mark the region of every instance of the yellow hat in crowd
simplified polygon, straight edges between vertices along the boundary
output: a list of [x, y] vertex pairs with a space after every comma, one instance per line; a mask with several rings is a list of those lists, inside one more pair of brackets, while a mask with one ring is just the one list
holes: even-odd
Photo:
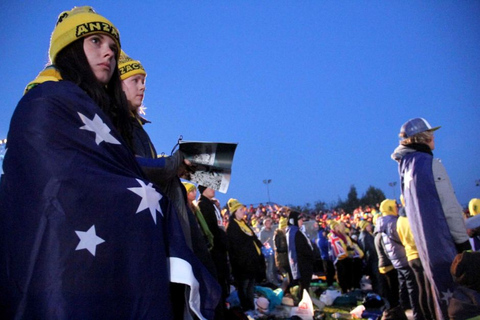
[[122, 49], [118, 62], [118, 66], [121, 80], [124, 80], [130, 77], [138, 74], [142, 74], [146, 76], [146, 72], [140, 61], [130, 58]]
[[385, 199], [380, 205], [380, 210], [383, 215], [397, 215], [397, 205], [395, 200], [391, 199]]
[[367, 222], [369, 221], [363, 220], [358, 223], [358, 227], [361, 231], [365, 230], [365, 228], [371, 223]]
[[288, 221], [286, 217], [281, 217], [279, 220], [279, 228], [282, 229], [286, 227], [287, 227], [288, 223]]
[[328, 224], [330, 229], [333, 230], [338, 224], [339, 226], [339, 222], [336, 220], [330, 220]]
[[471, 216], [474, 216], [480, 213], [480, 199], [477, 198], [473, 198], [469, 203], [469, 211]]
[[193, 191], [197, 189], [196, 188], [194, 184], [187, 182], [182, 182], [188, 194], [189, 193]]
[[118, 50], [116, 58], [118, 62], [121, 47], [120, 42], [120, 35], [118, 29], [108, 20], [95, 12], [93, 8], [89, 6], [83, 6], [81, 7], [75, 7], [71, 10], [60, 13], [55, 28], [52, 33], [50, 43], [49, 55], [51, 63], [54, 63], [58, 53], [64, 48], [75, 41], [81, 38], [95, 34], [104, 34], [110, 36], [116, 43]]
[[228, 200], [227, 205], [230, 212], [231, 213], [233, 214], [235, 211], [244, 206], [242, 203], [241, 203], [236, 199], [231, 198], [231, 199]]

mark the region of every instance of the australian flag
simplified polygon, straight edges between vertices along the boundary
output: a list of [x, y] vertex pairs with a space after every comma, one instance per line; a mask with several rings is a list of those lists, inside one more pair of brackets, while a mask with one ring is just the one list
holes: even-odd
[[425, 272], [431, 284], [433, 291], [437, 319], [448, 319], [448, 303], [456, 286], [450, 273], [450, 266], [457, 253], [442, 207], [433, 176], [432, 166], [433, 156], [422, 152], [414, 152], [404, 156], [400, 164], [399, 169], [405, 201], [405, 208], [422, 264]]
[[185, 283], [189, 289], [188, 303], [191, 311], [201, 319], [210, 319], [219, 300], [220, 290], [216, 282], [187, 247], [175, 211], [167, 198], [145, 178], [134, 157], [108, 118], [82, 90], [71, 82], [45, 82], [29, 91], [18, 104], [11, 121], [0, 187], [0, 319], [173, 319], [173, 306], [169, 288], [170, 282]]

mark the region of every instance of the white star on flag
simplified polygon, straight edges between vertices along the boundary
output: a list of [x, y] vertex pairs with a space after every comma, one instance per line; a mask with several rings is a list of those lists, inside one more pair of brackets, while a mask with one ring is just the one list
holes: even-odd
[[0, 150], [0, 165], [1, 163], [0, 170], [0, 174], [3, 174], [4, 173], [3, 168], [3, 161], [6, 153], [8, 149], [5, 149], [2, 155], [1, 151], [3, 150]]
[[79, 250], [86, 249], [94, 256], [95, 256], [96, 250], [96, 246], [106, 241], [96, 235], [95, 227], [93, 224], [87, 232], [79, 231], [75, 231], [77, 235], [80, 239], [80, 241], [75, 250]]
[[448, 305], [450, 300], [453, 296], [453, 292], [450, 292], [450, 291], [448, 288], [446, 292], [442, 292], [442, 296], [441, 300], [445, 300], [446, 304]]
[[110, 134], [111, 130], [102, 120], [96, 113], [93, 120], [88, 119], [84, 114], [78, 113], [82, 121], [85, 125], [79, 128], [85, 130], [95, 132], [95, 142], [99, 145], [103, 141], [114, 144], [119, 144], [121, 143]]
[[410, 184], [413, 179], [412, 173], [410, 169], [409, 169], [405, 171], [404, 178], [404, 185], [406, 189], [408, 189], [410, 188]]
[[138, 213], [148, 208], [150, 212], [156, 225], [156, 211], [159, 211], [163, 215], [160, 205], [159, 201], [162, 199], [162, 195], [156, 191], [153, 187], [152, 182], [147, 185], [141, 180], [136, 179], [140, 186], [135, 188], [129, 188], [127, 189], [135, 193], [142, 198], [137, 210], [136, 213]]

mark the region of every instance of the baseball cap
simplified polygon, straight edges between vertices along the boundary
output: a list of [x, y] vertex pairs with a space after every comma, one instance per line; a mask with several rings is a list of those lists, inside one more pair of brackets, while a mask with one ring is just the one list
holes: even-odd
[[427, 131], [433, 131], [438, 130], [441, 126], [433, 127], [428, 123], [428, 121], [422, 118], [414, 118], [407, 121], [407, 122], [403, 124], [400, 130], [400, 134], [399, 135], [401, 140], [403, 140], [407, 138], [409, 138], [419, 133]]

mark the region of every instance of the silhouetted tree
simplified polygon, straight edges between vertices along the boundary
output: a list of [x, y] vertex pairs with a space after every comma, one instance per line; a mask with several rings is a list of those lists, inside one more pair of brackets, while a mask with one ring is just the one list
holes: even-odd
[[381, 203], [382, 201], [386, 199], [384, 192], [381, 190], [370, 185], [365, 194], [362, 198], [360, 202], [363, 206], [367, 205], [371, 205], [375, 206], [377, 203]]

